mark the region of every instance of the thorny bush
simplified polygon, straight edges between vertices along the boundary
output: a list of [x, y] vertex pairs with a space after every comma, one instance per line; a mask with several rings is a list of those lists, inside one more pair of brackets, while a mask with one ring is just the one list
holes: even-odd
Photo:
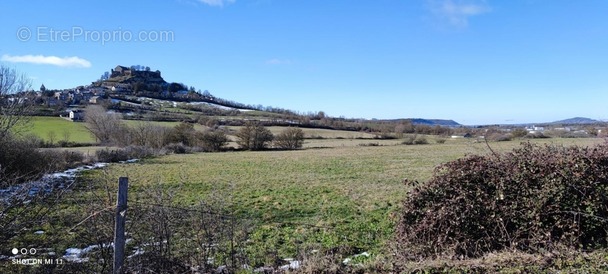
[[541, 146], [526, 143], [508, 153], [484, 156], [473, 155], [441, 165], [436, 170], [432, 179], [425, 183], [405, 181], [412, 189], [403, 204], [403, 211], [397, 229], [397, 240], [398, 256], [403, 260], [443, 257], [464, 258], [479, 257], [490, 252], [514, 250], [533, 253], [563, 248], [585, 250], [608, 247], [608, 143], [590, 147], [561, 147], [550, 145]]

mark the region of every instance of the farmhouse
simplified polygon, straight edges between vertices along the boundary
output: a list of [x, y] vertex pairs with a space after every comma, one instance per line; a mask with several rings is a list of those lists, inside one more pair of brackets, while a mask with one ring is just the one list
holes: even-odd
[[69, 116], [68, 116], [71, 121], [80, 121], [84, 120], [84, 111], [80, 110], [72, 110], [69, 112]]

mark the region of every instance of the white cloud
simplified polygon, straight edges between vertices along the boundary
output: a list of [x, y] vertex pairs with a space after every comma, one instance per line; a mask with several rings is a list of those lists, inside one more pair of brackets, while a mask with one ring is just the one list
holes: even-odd
[[265, 63], [269, 65], [279, 65], [290, 64], [292, 63], [291, 60], [286, 59], [282, 59], [274, 58], [266, 61]]
[[491, 8], [482, 0], [428, 0], [431, 11], [437, 16], [446, 21], [451, 25], [459, 27], [464, 27], [468, 26], [468, 21], [470, 17], [490, 12]]
[[13, 56], [4, 54], [0, 60], [3, 61], [15, 63], [21, 63], [42, 64], [53, 65], [61, 67], [66, 67], [87, 68], [91, 67], [91, 63], [87, 60], [76, 56], [70, 57], [45, 56], [41, 55], [31, 55]]
[[197, 0], [199, 1], [210, 6], [216, 6], [221, 7], [225, 4], [228, 4], [233, 3], [237, 0]]

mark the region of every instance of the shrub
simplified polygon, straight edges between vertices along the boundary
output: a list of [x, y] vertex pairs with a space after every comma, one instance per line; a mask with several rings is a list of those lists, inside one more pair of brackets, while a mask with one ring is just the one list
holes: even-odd
[[68, 168], [72, 168], [74, 167], [88, 162], [88, 160], [82, 152], [76, 151], [72, 151], [57, 149], [53, 149], [51, 150], [45, 150], [42, 152], [46, 157], [50, 159], [50, 166], [52, 171], [63, 170]]
[[40, 139], [33, 138], [17, 139], [7, 135], [0, 143], [0, 184], [8, 183], [10, 184], [23, 182], [29, 180], [35, 179], [41, 176], [45, 173], [55, 169], [56, 160], [49, 154], [38, 149], [38, 145], [41, 143]]
[[159, 153], [151, 148], [140, 146], [128, 146], [128, 147], [117, 149], [108, 149], [108, 148], [96, 151], [96, 156], [98, 161], [103, 162], [116, 162], [125, 161], [133, 159], [139, 159], [146, 158], [157, 155]]
[[512, 130], [511, 133], [514, 138], [522, 138], [528, 135], [528, 131], [524, 128], [516, 128]]
[[96, 156], [98, 161], [103, 162], [116, 162], [125, 161], [130, 159], [125, 150], [121, 149], [110, 149], [106, 148], [101, 150], [96, 151]]
[[424, 136], [420, 136], [418, 137], [414, 140], [414, 144], [418, 145], [423, 144], [428, 144], [428, 140]]
[[487, 139], [491, 141], [500, 142], [507, 141], [511, 141], [513, 137], [511, 134], [494, 133], [487, 136], [486, 137]]
[[164, 147], [165, 150], [171, 153], [178, 154], [183, 154], [190, 153], [190, 149], [188, 147], [181, 143], [171, 143], [173, 144], [169, 144]]
[[274, 137], [272, 133], [265, 127], [261, 123], [257, 122], [248, 121], [239, 131], [236, 135], [238, 139], [237, 143], [245, 150], [261, 150], [267, 147], [268, 143], [272, 141]]
[[553, 137], [560, 138], [587, 138], [591, 136], [586, 132], [584, 131], [576, 131], [556, 130], [548, 130], [550, 131], [546, 131], [546, 135]]
[[525, 136], [525, 138], [536, 139], [546, 138], [550, 138], [550, 136], [545, 135], [541, 132], [536, 132], [534, 133], [530, 133]]
[[162, 148], [166, 143], [170, 135], [175, 134], [177, 128], [181, 126], [181, 124], [172, 129], [167, 128], [162, 126], [154, 125], [148, 122], [144, 122], [140, 121], [131, 127], [125, 129], [127, 134], [131, 136], [131, 145], [151, 147], [157, 149]]
[[402, 144], [407, 145], [413, 145], [414, 143], [415, 138], [416, 140], [416, 135], [408, 135], [404, 137], [404, 141], [402, 141]]
[[278, 134], [274, 140], [274, 144], [277, 148], [284, 149], [289, 149], [293, 150], [302, 148], [304, 139], [304, 132], [299, 128], [291, 128], [291, 127], [284, 130], [279, 134]]
[[67, 169], [83, 163], [87, 161], [83, 153], [74, 151], [47, 149], [39, 149], [39, 146], [44, 143], [41, 139], [31, 136], [17, 139], [12, 136], [7, 136], [0, 144], [0, 184], [10, 184], [19, 183], [40, 178], [46, 173]]
[[217, 130], [211, 130], [198, 134], [198, 136], [201, 142], [202, 149], [206, 151], [212, 151], [214, 152], [221, 151], [223, 147], [228, 143], [229, 139], [223, 131]]
[[380, 146], [380, 144], [376, 142], [377, 143], [370, 142], [368, 143], [360, 143], [359, 146], [367, 147], [371, 147]]
[[140, 159], [147, 158], [159, 155], [163, 154], [162, 153], [149, 147], [141, 146], [129, 146], [125, 148], [122, 149], [126, 150], [129, 155], [130, 155], [131, 159]]
[[174, 127], [168, 134], [167, 138], [169, 143], [181, 143], [187, 146], [191, 146], [195, 145], [196, 140], [195, 135], [196, 132], [193, 124], [187, 123], [182, 122]]
[[407, 135], [404, 137], [404, 141], [402, 141], [402, 144], [407, 145], [415, 145], [428, 144], [428, 141], [425, 136], [419, 136], [415, 134], [413, 135]]
[[527, 143], [509, 153], [492, 156], [473, 155], [439, 166], [430, 180], [425, 183], [404, 181], [413, 188], [404, 202], [402, 215], [397, 227], [398, 252], [401, 259], [417, 259], [437, 256], [478, 257], [488, 252], [514, 250], [532, 252], [560, 247], [590, 249], [607, 247], [608, 215], [608, 143], [594, 147], [572, 147], [540, 146]]
[[91, 146], [91, 144], [87, 143], [80, 143], [69, 141], [61, 140], [57, 142], [57, 146], [60, 147], [78, 147]]
[[587, 132], [577, 131], [573, 132], [569, 132], [563, 135], [562, 138], [589, 138], [590, 136]]
[[81, 152], [65, 150], [61, 152], [62, 156], [62, 158], [66, 163], [69, 166], [73, 166], [76, 164], [82, 163], [86, 160], [85, 155]]

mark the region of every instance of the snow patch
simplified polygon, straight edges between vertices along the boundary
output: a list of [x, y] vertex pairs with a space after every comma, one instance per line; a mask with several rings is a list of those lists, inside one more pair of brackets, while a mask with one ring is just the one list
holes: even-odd
[[[0, 189], [0, 202], [6, 205], [10, 205], [14, 202], [19, 201], [23, 204], [27, 204], [31, 201], [29, 199], [44, 195], [49, 194], [55, 190], [69, 188], [75, 181], [78, 173], [85, 171], [99, 169], [106, 167], [109, 163], [96, 163], [89, 165], [85, 165], [59, 172], [44, 175], [41, 179], [25, 183], [10, 186], [6, 188]], [[139, 161], [139, 159], [131, 159], [129, 160], [119, 162], [124, 164], [129, 163], [134, 163]]]
[[70, 169], [63, 171], [44, 175], [41, 179], [34, 181], [10, 186], [0, 190], [0, 203], [4, 203], [5, 205], [9, 205], [16, 201], [20, 201], [25, 204], [31, 202], [27, 199], [33, 198], [39, 195], [49, 194], [50, 193], [57, 189], [62, 189], [67, 188], [74, 183], [77, 174], [83, 171], [104, 168], [108, 163], [96, 163], [92, 165], [86, 165]]
[[347, 264], [348, 264], [354, 259], [358, 257], [364, 256], [365, 257], [370, 257], [371, 255], [371, 254], [367, 252], [363, 252], [363, 253], [358, 254], [351, 256], [353, 257], [345, 258], [342, 263], [346, 265]]
[[287, 265], [280, 266], [279, 269], [284, 270], [294, 270], [300, 268], [301, 264], [301, 262], [297, 260], [290, 258], [286, 258], [285, 261], [289, 262], [289, 264]]

